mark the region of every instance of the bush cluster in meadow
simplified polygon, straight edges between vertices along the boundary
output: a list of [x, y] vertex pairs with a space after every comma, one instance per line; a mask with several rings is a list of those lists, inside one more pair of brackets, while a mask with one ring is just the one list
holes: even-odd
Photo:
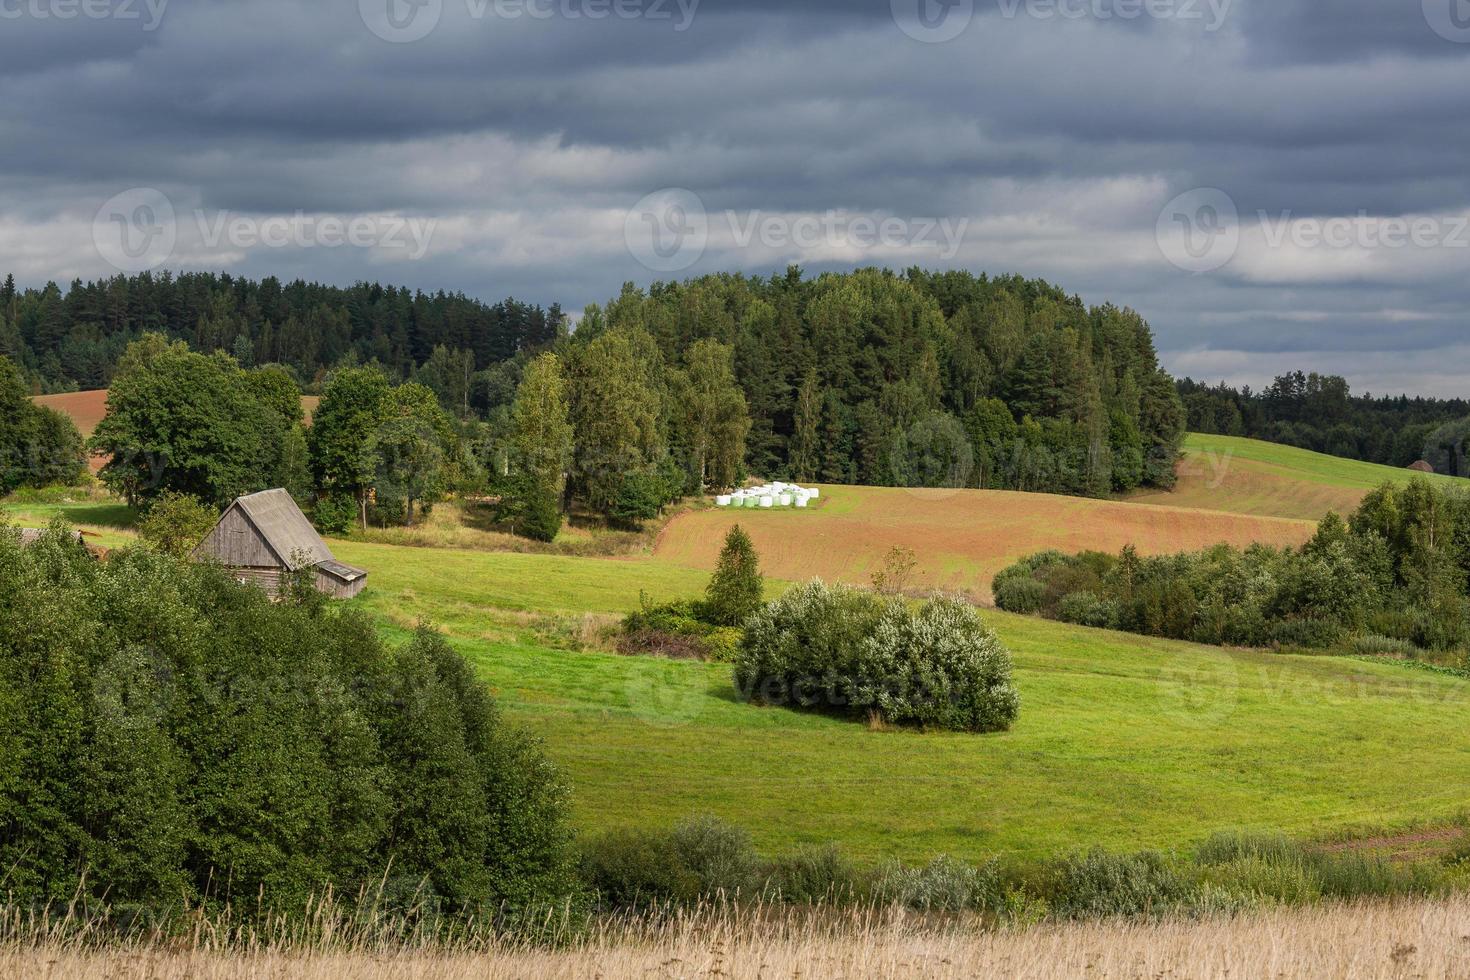
[[702, 600], [680, 600], [656, 606], [642, 595], [641, 609], [624, 619], [618, 646], [621, 652], [723, 662], [735, 659], [742, 636], [741, 627], [763, 602], [764, 580], [759, 567], [759, 560], [750, 537], [736, 524], [727, 534], [715, 571]]
[[1008, 729], [1019, 712], [1019, 697], [1011, 679], [1010, 654], [967, 602], [948, 597], [932, 598], [913, 608], [901, 599], [815, 581], [792, 589], [747, 620], [735, 668], [735, 684], [742, 697], [764, 704], [820, 710], [881, 720], [886, 723], [972, 732], [993, 732]]

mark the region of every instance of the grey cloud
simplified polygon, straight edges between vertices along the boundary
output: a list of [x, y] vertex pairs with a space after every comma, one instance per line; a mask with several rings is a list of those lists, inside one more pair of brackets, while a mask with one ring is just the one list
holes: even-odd
[[[968, 29], [948, 44], [919, 44], [896, 27], [887, 0], [789, 2], [702, 0], [687, 31], [649, 20], [470, 19], [464, 0], [447, 0], [439, 28], [419, 43], [388, 44], [365, 28], [354, 0], [173, 0], [157, 32], [122, 23], [0, 22], [0, 262], [34, 281], [104, 271], [86, 245], [86, 222], [103, 200], [130, 186], [158, 186], [181, 208], [253, 214], [399, 212], [441, 220], [440, 245], [415, 264], [346, 249], [256, 250], [227, 258], [232, 271], [353, 281], [364, 277], [580, 306], [612, 296], [624, 279], [653, 280], [623, 247], [619, 214], [648, 192], [673, 185], [696, 190], [712, 213], [850, 212], [970, 220], [975, 231], [952, 265], [1049, 277], [1090, 300], [1133, 304], [1155, 325], [1163, 351], [1251, 358], [1251, 371], [1301, 351], [1369, 367], [1378, 356], [1398, 357], [1402, 377], [1416, 352], [1448, 350], [1465, 332], [1465, 261], [1437, 254], [1408, 282], [1401, 264], [1372, 263], [1328, 281], [1315, 268], [1237, 263], [1195, 276], [1171, 268], [1151, 242], [1159, 209], [1171, 196], [1200, 185], [1226, 189], [1249, 222], [1258, 210], [1304, 216], [1470, 212], [1470, 90], [1463, 85], [1469, 48], [1435, 34], [1417, 2], [1235, 0], [1220, 31], [1168, 20], [1036, 19], [1007, 0], [982, 0]], [[816, 271], [853, 265], [818, 255], [713, 248], [689, 274], [724, 267], [771, 274], [789, 257]], [[897, 265], [944, 265], [929, 253], [861, 259]]]

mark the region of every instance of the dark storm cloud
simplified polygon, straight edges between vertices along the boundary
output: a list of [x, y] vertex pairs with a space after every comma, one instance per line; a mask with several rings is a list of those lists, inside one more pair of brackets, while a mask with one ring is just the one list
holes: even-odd
[[[1470, 21], [1455, 18], [1460, 0], [1341, 0], [983, 0], [924, 23], [964, 27], [943, 44], [922, 43], [903, 28], [921, 1], [643, 0], [636, 18], [612, 14], [614, 0], [452, 0], [423, 39], [398, 44], [372, 33], [355, 0], [292, 3], [281, 0], [132, 0], [138, 19], [35, 17], [68, 0], [0, 0], [0, 262], [28, 283], [108, 273], [90, 232], [99, 205], [122, 190], [156, 186], [176, 208], [182, 229], [172, 263], [345, 281], [378, 278], [493, 297], [510, 293], [575, 309], [615, 293], [622, 281], [663, 277], [637, 263], [623, 237], [624, 215], [642, 196], [669, 186], [694, 190], [710, 214], [710, 246], [681, 276], [728, 267], [769, 274], [796, 260], [813, 271], [857, 265], [945, 265], [1046, 276], [1091, 300], [1132, 304], [1149, 318], [1172, 365], [1251, 379], [1319, 358], [1371, 388], [1400, 382], [1463, 342], [1470, 249], [1291, 248], [1269, 243], [1261, 220], [1470, 213], [1470, 42]], [[418, 261], [383, 249], [208, 244], [197, 227], [224, 214], [258, 218], [299, 213], [403, 215], [436, 222], [432, 248]], [[729, 225], [761, 215], [821, 215], [827, 212], [968, 222], [957, 252], [735, 242]], [[1196, 186], [1225, 190], [1241, 215], [1241, 244], [1230, 262], [1198, 274], [1170, 265], [1154, 236], [1163, 203]], [[1456, 386], [1453, 378], [1425, 373], [1426, 387]]]

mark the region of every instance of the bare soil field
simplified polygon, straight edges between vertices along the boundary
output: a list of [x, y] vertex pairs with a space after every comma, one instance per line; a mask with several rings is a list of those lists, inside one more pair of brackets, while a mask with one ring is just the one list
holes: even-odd
[[263, 943], [235, 953], [212, 949], [207, 935], [191, 948], [80, 948], [70, 945], [0, 944], [0, 975], [94, 980], [217, 980], [271, 977], [382, 980], [456, 980], [474, 978], [693, 978], [872, 977], [961, 978], [992, 976], [1029, 980], [1166, 977], [1177, 978], [1274, 977], [1313, 978], [1446, 978], [1470, 976], [1470, 900], [1450, 900], [1274, 911], [1232, 918], [1156, 923], [1108, 922], [989, 932], [965, 928], [925, 929], [888, 914], [881, 922], [857, 916], [813, 925], [796, 925], [750, 917], [728, 921], [681, 921], [644, 938], [613, 934], [564, 950], [514, 948], [466, 953], [438, 953], [371, 946], [323, 952], [294, 952]]
[[751, 534], [767, 575], [795, 581], [816, 577], [865, 585], [893, 546], [913, 549], [918, 563], [912, 587], [965, 592], [984, 602], [990, 600], [990, 584], [994, 574], [1024, 555], [1047, 549], [1116, 551], [1131, 543], [1146, 555], [1196, 549], [1223, 542], [1241, 547], [1258, 541], [1275, 545], [1300, 545], [1316, 530], [1312, 521], [1134, 503], [995, 491], [908, 490], [892, 488], [824, 487], [820, 506], [813, 510], [702, 510], [676, 517], [657, 540], [655, 557], [700, 569], [713, 569], [726, 531], [737, 522]]

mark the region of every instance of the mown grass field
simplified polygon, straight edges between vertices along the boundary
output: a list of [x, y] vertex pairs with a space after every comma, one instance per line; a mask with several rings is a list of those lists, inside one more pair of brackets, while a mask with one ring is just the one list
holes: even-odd
[[574, 782], [577, 825], [584, 830], [667, 822], [698, 812], [714, 813], [748, 827], [766, 849], [835, 839], [863, 858], [1009, 853], [1034, 856], [1098, 844], [1112, 848], [1185, 847], [1218, 829], [1246, 826], [1317, 836], [1455, 817], [1470, 792], [1470, 737], [1463, 732], [1470, 682], [1389, 665], [1210, 648], [1083, 629], [997, 613], [984, 614], [1014, 652], [1024, 709], [1014, 731], [993, 737], [873, 731], [849, 721], [742, 704], [734, 694], [729, 667], [553, 649], [536, 641], [534, 624], [501, 614], [535, 608], [572, 618], [630, 609], [640, 589], [658, 596], [698, 593], [704, 576], [654, 560], [617, 561], [434, 551], [334, 542], [340, 557], [373, 569], [373, 585], [360, 604], [401, 624], [432, 615], [492, 684], [508, 716], [541, 735]]
[[[1320, 520], [1330, 510], [1344, 515], [1355, 509], [1367, 491], [1386, 482], [1402, 483], [1419, 474], [1403, 469], [1345, 459], [1257, 440], [1225, 436], [1189, 434], [1184, 445], [1185, 456], [1180, 465], [1178, 486], [1171, 492], [1151, 491], [1130, 496], [1129, 501], [1292, 519]], [[1464, 485], [1466, 481], [1432, 474], [1430, 480]]]

